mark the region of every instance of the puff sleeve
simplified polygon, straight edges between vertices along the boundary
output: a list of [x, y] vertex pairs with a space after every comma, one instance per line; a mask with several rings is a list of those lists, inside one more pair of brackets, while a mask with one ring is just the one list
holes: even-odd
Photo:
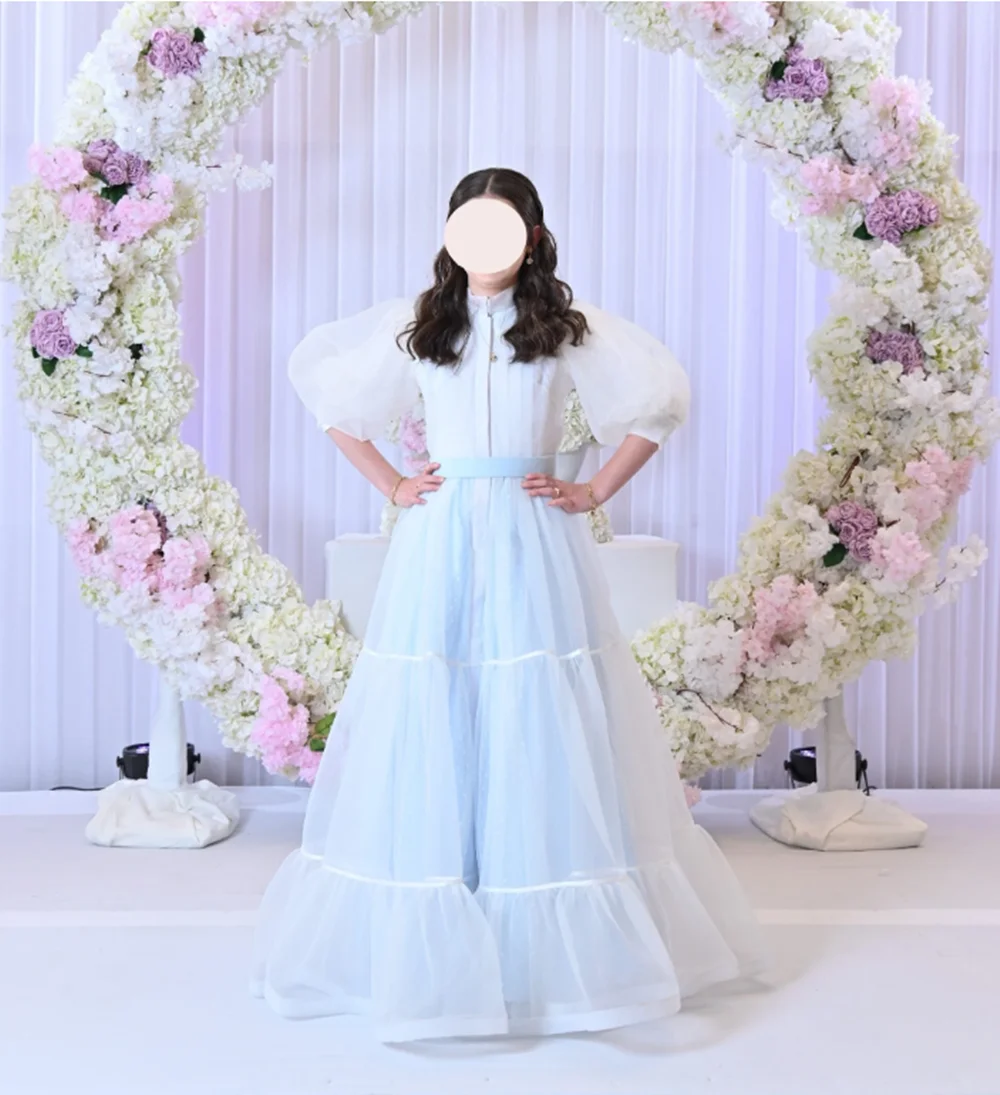
[[690, 405], [690, 385], [687, 375], [667, 347], [638, 325], [590, 305], [576, 304], [587, 318], [590, 331], [580, 346], [564, 345], [562, 353], [588, 423], [594, 436], [601, 445], [618, 446], [630, 432], [661, 445], [674, 430], [686, 420]]
[[390, 422], [413, 407], [420, 396], [412, 358], [395, 344], [396, 336], [413, 317], [413, 302], [407, 299], [397, 298], [376, 305], [351, 317], [322, 325], [311, 330], [292, 352], [288, 367], [290, 380], [301, 400], [323, 430], [334, 427], [360, 440], [373, 440], [384, 435]]

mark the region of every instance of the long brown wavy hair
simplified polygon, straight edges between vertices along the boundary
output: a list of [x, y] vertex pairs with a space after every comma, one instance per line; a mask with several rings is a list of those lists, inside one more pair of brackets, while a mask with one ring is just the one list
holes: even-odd
[[[521, 173], [505, 168], [488, 168], [468, 174], [455, 188], [449, 202], [448, 217], [468, 201], [487, 195], [508, 201], [521, 216], [531, 240], [535, 226], [541, 227], [540, 239], [531, 249], [532, 264], [521, 263], [513, 293], [518, 318], [504, 336], [513, 349], [515, 362], [531, 362], [540, 357], [552, 357], [566, 339], [578, 346], [589, 329], [584, 314], [572, 307], [573, 295], [569, 285], [556, 277], [557, 249], [554, 237], [545, 224], [543, 206], [533, 183]], [[434, 261], [434, 284], [420, 295], [415, 303], [415, 319], [398, 335], [397, 344], [416, 359], [447, 365], [457, 365], [470, 327], [467, 272], [454, 262], [447, 250], [442, 247]]]

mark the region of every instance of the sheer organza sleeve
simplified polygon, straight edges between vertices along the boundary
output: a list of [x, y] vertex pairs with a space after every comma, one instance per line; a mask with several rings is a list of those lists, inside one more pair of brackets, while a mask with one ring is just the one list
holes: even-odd
[[637, 325], [591, 305], [575, 304], [587, 317], [590, 332], [580, 346], [563, 345], [562, 353], [591, 431], [601, 445], [618, 446], [629, 432], [661, 444], [686, 419], [690, 404], [690, 385], [686, 374], [671, 352], [656, 338]]
[[351, 317], [322, 325], [311, 330], [292, 352], [288, 368], [290, 379], [301, 400], [323, 430], [334, 427], [360, 440], [374, 440], [384, 435], [390, 422], [413, 407], [419, 396], [413, 359], [396, 345], [396, 336], [413, 317], [413, 302], [400, 298], [383, 302]]

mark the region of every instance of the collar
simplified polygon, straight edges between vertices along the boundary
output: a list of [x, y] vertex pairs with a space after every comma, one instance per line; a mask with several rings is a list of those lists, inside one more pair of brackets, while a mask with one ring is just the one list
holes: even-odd
[[515, 308], [514, 299], [515, 285], [511, 285], [493, 296], [480, 296], [473, 294], [469, 289], [468, 296], [468, 305], [471, 313], [482, 312], [488, 315], [495, 315], [500, 312]]

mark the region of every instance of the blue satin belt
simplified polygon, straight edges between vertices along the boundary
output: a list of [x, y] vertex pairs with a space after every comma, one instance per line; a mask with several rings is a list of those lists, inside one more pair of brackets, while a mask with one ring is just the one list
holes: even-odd
[[521, 478], [528, 474], [535, 473], [554, 475], [557, 457], [551, 455], [523, 457], [463, 457], [443, 458], [439, 461], [440, 466], [433, 474], [447, 478]]

